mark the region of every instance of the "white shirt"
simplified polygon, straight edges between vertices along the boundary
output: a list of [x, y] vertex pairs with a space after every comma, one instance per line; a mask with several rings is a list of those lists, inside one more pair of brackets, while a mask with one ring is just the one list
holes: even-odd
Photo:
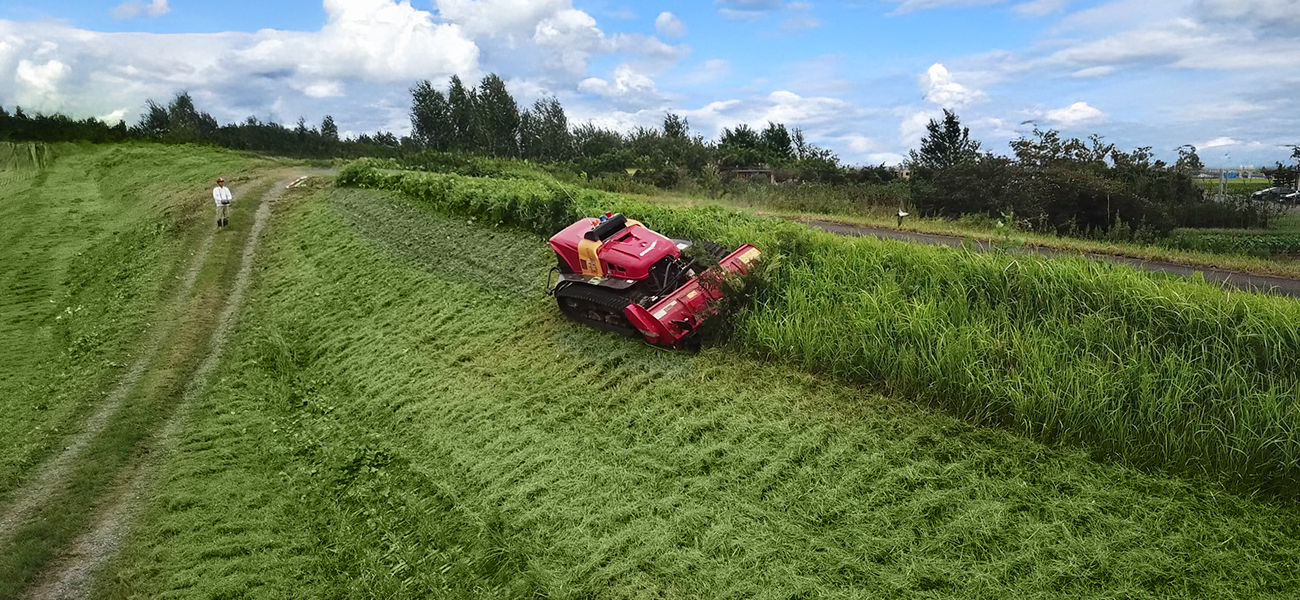
[[223, 185], [219, 185], [213, 189], [213, 196], [214, 200], [217, 205], [228, 204], [233, 201], [233, 196], [229, 188]]

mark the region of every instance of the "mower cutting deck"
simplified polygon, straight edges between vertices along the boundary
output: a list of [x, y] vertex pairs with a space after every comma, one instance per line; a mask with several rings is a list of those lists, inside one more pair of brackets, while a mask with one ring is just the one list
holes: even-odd
[[[558, 263], [548, 281], [547, 292], [555, 296], [561, 312], [571, 319], [599, 329], [633, 337], [642, 336], [652, 344], [669, 347], [681, 347], [693, 341], [701, 323], [710, 316], [709, 302], [721, 297], [722, 292], [708, 281], [709, 276], [743, 272], [762, 253], [749, 243], [728, 254], [713, 244], [702, 245], [710, 257], [705, 264], [682, 255], [695, 244], [690, 241], [667, 238], [620, 214], [608, 214], [602, 218], [580, 220], [552, 237], [549, 243], [557, 255]], [[558, 272], [558, 280], [552, 288], [551, 281]]]

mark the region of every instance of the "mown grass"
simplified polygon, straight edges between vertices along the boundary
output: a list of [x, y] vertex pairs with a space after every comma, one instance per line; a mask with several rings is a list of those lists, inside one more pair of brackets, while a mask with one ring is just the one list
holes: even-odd
[[720, 240], [734, 246], [748, 241], [783, 257], [772, 281], [738, 330], [737, 344], [758, 356], [797, 363], [836, 377], [942, 406], [974, 421], [998, 423], [1045, 441], [1087, 445], [1103, 456], [1135, 464], [1227, 479], [1241, 485], [1290, 496], [1300, 490], [1300, 376], [1293, 367], [1300, 352], [1300, 305], [1289, 299], [1233, 293], [1203, 282], [1162, 277], [1081, 259], [1053, 259], [920, 246], [865, 238], [842, 238], [790, 223], [769, 221], [718, 209], [672, 209], [587, 190], [575, 194], [544, 181], [503, 181], [444, 175], [376, 171], [362, 164], [341, 173], [342, 183], [400, 190], [439, 210], [526, 227], [538, 233], [553, 233], [581, 215], [621, 210], [672, 236]]
[[1056, 449], [793, 369], [710, 349], [698, 355], [667, 353], [564, 321], [537, 288], [551, 260], [542, 237], [438, 215], [401, 197], [365, 190], [331, 190], [276, 213], [256, 286], [217, 385], [203, 398], [133, 537], [98, 597], [307, 597], [790, 598], [1293, 597], [1300, 588], [1300, 517], [1293, 509], [1089, 459], [1081, 452]]

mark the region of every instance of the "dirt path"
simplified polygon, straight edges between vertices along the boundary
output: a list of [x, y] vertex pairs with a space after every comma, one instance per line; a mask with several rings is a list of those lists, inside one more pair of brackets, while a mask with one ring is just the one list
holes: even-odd
[[[10, 503], [0, 511], [0, 545], [7, 544], [15, 533], [52, 494], [67, 483], [68, 474], [90, 444], [103, 430], [141, 379], [149, 365], [154, 362], [166, 334], [165, 327], [155, 326], [148, 336], [141, 351], [118, 382], [86, 420], [80, 431], [65, 441], [64, 449], [37, 467], [27, 483], [12, 492]], [[216, 229], [208, 228], [191, 258], [180, 285], [155, 322], [167, 322], [180, 312], [189, 299], [215, 237]]]
[[[1174, 263], [1138, 259], [1111, 255], [1089, 254], [1046, 248], [1034, 247], [1030, 248], [1013, 248], [1012, 251], [1053, 257], [1064, 256], [1079, 256], [1129, 266], [1142, 270], [1186, 276], [1201, 272], [1206, 280], [1245, 291], [1273, 294], [1300, 298], [1300, 280], [1252, 274], [1209, 268], [1195, 267]], [[802, 223], [836, 234], [852, 236], [866, 236], [918, 243], [956, 247], [962, 246], [965, 240], [959, 237], [899, 230], [818, 220], [797, 219]], [[980, 251], [991, 251], [996, 245], [987, 241], [970, 241], [971, 246]]]
[[[118, 552], [134, 521], [144, 504], [160, 458], [173, 450], [179, 433], [195, 400], [208, 386], [210, 377], [221, 359], [231, 329], [235, 323], [252, 275], [252, 267], [263, 229], [270, 218], [272, 203], [281, 196], [289, 179], [276, 185], [262, 197], [242, 253], [238, 272], [210, 338], [203, 360], [187, 381], [179, 404], [158, 434], [149, 443], [146, 458], [124, 477], [95, 516], [92, 526], [66, 549], [35, 586], [29, 589], [28, 598], [43, 599], [87, 598], [93, 589], [94, 577]], [[211, 239], [209, 235], [201, 249], [206, 250]], [[76, 459], [68, 459], [69, 465]]]

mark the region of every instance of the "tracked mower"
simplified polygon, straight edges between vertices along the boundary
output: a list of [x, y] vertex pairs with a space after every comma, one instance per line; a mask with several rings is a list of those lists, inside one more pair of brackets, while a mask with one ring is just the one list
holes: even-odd
[[721, 298], [722, 292], [716, 284], [718, 277], [733, 273], [743, 273], [760, 255], [759, 248], [746, 244], [729, 253], [714, 244], [667, 238], [620, 214], [607, 213], [604, 217], [582, 219], [554, 235], [549, 242], [557, 257], [557, 266], [553, 267], [547, 281], [547, 293], [555, 296], [560, 310], [568, 318], [595, 328], [631, 337], [642, 337], [655, 346], [689, 348], [698, 344], [698, 327], [712, 312], [710, 301]]

